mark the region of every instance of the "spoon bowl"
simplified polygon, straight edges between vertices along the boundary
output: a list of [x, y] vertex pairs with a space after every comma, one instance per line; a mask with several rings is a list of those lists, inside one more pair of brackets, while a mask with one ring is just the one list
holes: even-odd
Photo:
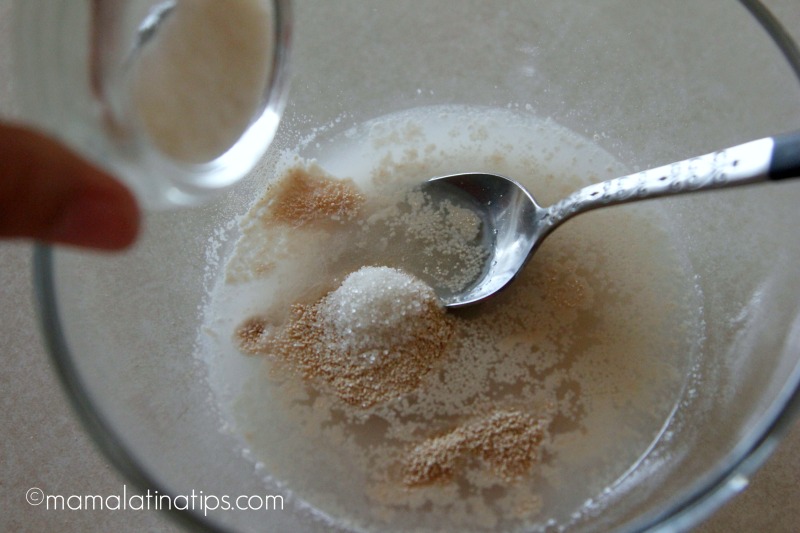
[[505, 176], [483, 173], [465, 173], [434, 178], [422, 185], [422, 190], [434, 199], [459, 198], [459, 204], [471, 207], [479, 217], [483, 226], [481, 247], [489, 252], [482, 273], [474, 282], [458, 292], [435, 287], [441, 301], [448, 307], [460, 307], [480, 302], [501, 290], [510, 283], [532, 255], [533, 248], [542, 238], [539, 234], [542, 227], [540, 221], [546, 210], [538, 205], [533, 197], [521, 184]]
[[459, 291], [434, 287], [442, 303], [449, 308], [463, 307], [485, 301], [511, 283], [545, 238], [562, 223], [577, 215], [594, 209], [659, 197], [784, 179], [800, 176], [800, 131], [779, 136], [760, 139], [715, 152], [584, 187], [549, 207], [541, 207], [524, 187], [512, 179], [501, 175], [475, 172], [436, 177], [422, 184], [422, 190], [436, 201], [451, 199], [474, 210], [483, 224], [481, 246], [489, 252], [482, 273]]

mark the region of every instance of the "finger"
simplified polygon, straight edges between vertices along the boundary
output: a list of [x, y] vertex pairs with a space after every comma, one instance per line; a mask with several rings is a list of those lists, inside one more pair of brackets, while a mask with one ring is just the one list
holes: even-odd
[[0, 124], [0, 237], [25, 237], [52, 243], [110, 250], [126, 248], [135, 240], [140, 224], [140, 216], [136, 201], [128, 189], [112, 177], [86, 162], [58, 143], [42, 135], [20, 127]]

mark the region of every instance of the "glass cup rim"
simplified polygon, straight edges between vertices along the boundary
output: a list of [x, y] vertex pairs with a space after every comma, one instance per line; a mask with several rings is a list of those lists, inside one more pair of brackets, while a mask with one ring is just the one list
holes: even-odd
[[[53, 136], [87, 159], [116, 176], [133, 192], [141, 205], [149, 210], [162, 210], [202, 204], [244, 179], [263, 157], [275, 136], [287, 102], [291, 75], [290, 57], [292, 49], [293, 13], [291, 0], [259, 0], [269, 15], [268, 49], [263, 59], [267, 63], [257, 104], [252, 108], [249, 123], [241, 125], [236, 138], [196, 161], [169, 154], [149, 132], [132, 100], [135, 59], [142, 45], [150, 39], [152, 28], [160, 24], [149, 19], [164, 20], [176, 5], [176, 0], [159, 0], [151, 4], [147, 13], [134, 13], [137, 2], [106, 3], [33, 0], [13, 0], [13, 24], [22, 30], [13, 33], [13, 59], [11, 71], [17, 81], [11, 86], [19, 121]], [[146, 17], [131, 29], [129, 17], [136, 20], [141, 14]], [[108, 35], [120, 41], [106, 44]], [[125, 35], [128, 30], [136, 32], [133, 37]], [[111, 50], [107, 55], [99, 52], [107, 48]], [[130, 5], [131, 15], [124, 9]]]
[[[203, 163], [186, 163], [170, 157], [151, 144], [148, 137], [139, 132], [139, 142], [133, 144], [136, 153], [132, 155], [144, 168], [138, 175], [170, 175], [170, 183], [158, 194], [148, 194], [144, 189], [140, 197], [145, 207], [158, 210], [202, 204], [210, 197], [237, 183], [249, 173], [267, 150], [277, 131], [288, 96], [290, 81], [290, 60], [292, 29], [292, 11], [291, 0], [267, 0], [272, 4], [273, 30], [271, 57], [271, 67], [264, 91], [263, 107], [238, 140], [223, 153], [211, 160]], [[127, 184], [135, 188], [138, 180], [134, 175]], [[120, 172], [125, 173], [128, 165], [123, 165]]]
[[[651, 512], [624, 524], [617, 531], [626, 533], [656, 530], [684, 530], [697, 524], [709, 516], [747, 484], [747, 478], [763, 464], [800, 415], [800, 366], [794, 368], [790, 381], [752, 433], [754, 438], [739, 443], [721, 462], [721, 466], [696, 482], [686, 491]], [[34, 301], [40, 329], [50, 360], [72, 406], [83, 426], [101, 452], [119, 472], [141, 492], [157, 490], [159, 494], [172, 495], [155, 476], [144, 467], [114, 428], [96, 407], [78, 370], [65, 337], [60, 317], [54, 272], [54, 247], [44, 244], [35, 244], [33, 252], [32, 273], [34, 288]], [[773, 13], [759, 0], [738, 0], [771, 38], [800, 83], [800, 48]], [[166, 514], [182, 525], [195, 531], [222, 532], [228, 530], [195, 511], [169, 508]], [[273, 0], [288, 18], [290, 0]], [[800, 317], [793, 323], [800, 332]], [[288, 33], [282, 37], [288, 40]]]

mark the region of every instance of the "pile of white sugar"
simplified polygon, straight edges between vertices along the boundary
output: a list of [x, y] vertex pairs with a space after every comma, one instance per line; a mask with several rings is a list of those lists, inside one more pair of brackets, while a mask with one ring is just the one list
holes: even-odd
[[426, 329], [429, 318], [429, 308], [438, 301], [433, 289], [418, 279], [397, 269], [386, 267], [364, 267], [348, 276], [336, 290], [328, 294], [317, 306], [317, 319], [329, 338], [331, 348], [358, 357], [364, 362], [373, 364], [393, 355], [389, 347], [412, 342], [419, 331]]
[[430, 287], [415, 277], [395, 268], [367, 266], [349, 274], [339, 287], [311, 305], [294, 305], [292, 319], [276, 331], [265, 320], [250, 319], [238, 328], [236, 335], [240, 349], [248, 353], [274, 356], [278, 363], [329, 390], [346, 404], [366, 408], [400, 397], [421, 387], [426, 377], [440, 360], [453, 334], [453, 324]]
[[[432, 299], [425, 321], [415, 316], [415, 305], [426, 300], [407, 274], [441, 290], [438, 280], [464, 277], [473, 260], [485, 257], [476, 242], [485, 229], [464, 212], [407, 191], [429, 177], [477, 168], [520, 177], [547, 204], [585, 185], [629, 172], [599, 147], [551, 122], [512, 110], [426, 107], [376, 119], [328, 139], [325, 129], [293, 153], [281, 156], [275, 178], [241, 221], [241, 235], [213, 291], [207, 313], [209, 376], [225, 410], [266, 472], [339, 529], [510, 531], [570, 527], [615, 495], [619, 479], [649, 451], [671, 417], [703, 341], [702, 294], [697, 293], [685, 251], [676, 246], [656, 210], [609, 210], [571, 223], [551, 237], [507, 291], [480, 307], [447, 313]], [[227, 341], [235, 330], [234, 346], [255, 358], [235, 357]], [[425, 252], [434, 244], [434, 261]]]

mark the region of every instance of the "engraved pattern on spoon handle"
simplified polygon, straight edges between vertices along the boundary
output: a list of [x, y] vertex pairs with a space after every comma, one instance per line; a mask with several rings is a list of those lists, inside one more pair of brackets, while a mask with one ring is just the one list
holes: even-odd
[[541, 220], [545, 234], [573, 216], [598, 208], [642, 200], [698, 191], [729, 187], [768, 180], [774, 142], [773, 138], [764, 138], [726, 149], [618, 178], [584, 187], [546, 209]]

